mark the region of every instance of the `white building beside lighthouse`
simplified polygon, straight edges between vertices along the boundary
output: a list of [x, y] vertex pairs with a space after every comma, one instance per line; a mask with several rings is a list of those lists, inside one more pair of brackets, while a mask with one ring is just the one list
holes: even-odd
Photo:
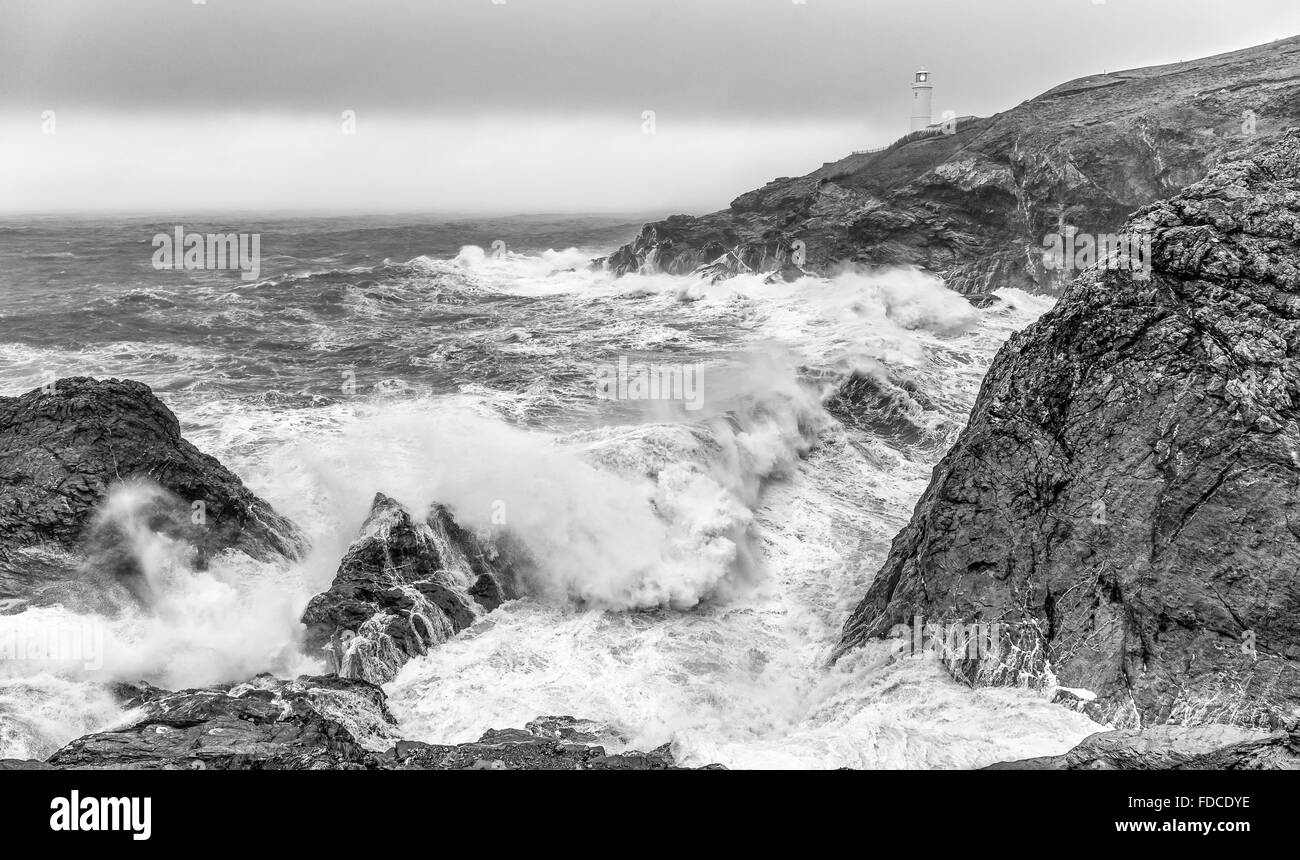
[[913, 93], [911, 123], [910, 131], [922, 130], [933, 124], [932, 107], [932, 94], [933, 88], [930, 82], [930, 73], [924, 68], [915, 73], [914, 82], [912, 86]]

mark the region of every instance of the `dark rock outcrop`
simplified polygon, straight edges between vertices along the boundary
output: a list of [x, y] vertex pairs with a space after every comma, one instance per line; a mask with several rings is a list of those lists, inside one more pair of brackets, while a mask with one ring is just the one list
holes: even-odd
[[383, 759], [383, 767], [390, 769], [440, 770], [464, 769], [515, 770], [665, 770], [676, 768], [675, 760], [666, 745], [648, 753], [630, 751], [618, 754], [608, 754], [604, 747], [595, 743], [597, 736], [586, 730], [600, 725], [567, 717], [539, 717], [522, 729], [489, 730], [475, 743], [455, 745], [436, 745], [407, 741], [400, 742]]
[[743, 274], [750, 274], [754, 272], [732, 252], [727, 251], [711, 262], [701, 265], [692, 272], [693, 276], [705, 279], [712, 283], [716, 283]]
[[173, 692], [145, 686], [127, 701], [127, 706], [142, 710], [125, 728], [88, 735], [71, 742], [48, 759], [48, 765], [60, 768], [118, 769], [216, 769], [261, 770], [374, 768], [377, 761], [374, 749], [395, 738], [383, 691], [365, 681], [305, 676], [287, 682], [263, 675], [247, 683]]
[[68, 744], [44, 762], [0, 760], [0, 770], [50, 769], [247, 770], [444, 770], [463, 769], [512, 770], [664, 770], [677, 766], [666, 745], [650, 753], [609, 754], [596, 741], [609, 733], [601, 724], [569, 717], [539, 717], [523, 729], [488, 730], [476, 743], [437, 745], [398, 740], [382, 689], [363, 680], [304, 676], [288, 682], [263, 674], [246, 683], [172, 692], [145, 685], [122, 685], [118, 692], [133, 715], [123, 728], [87, 735]]
[[0, 601], [29, 598], [73, 576], [86, 555], [97, 556], [94, 567], [130, 580], [130, 562], [120, 550], [113, 524], [96, 522], [96, 514], [112, 487], [134, 481], [146, 486], [148, 527], [192, 545], [195, 563], [202, 568], [213, 555], [230, 548], [263, 560], [300, 556], [307, 542], [298, 528], [249, 491], [237, 476], [182, 438], [177, 417], [140, 382], [67, 378], [17, 397], [0, 397], [0, 562]]
[[1114, 233], [1132, 211], [1168, 196], [1204, 176], [1224, 151], [1255, 135], [1268, 136], [1300, 121], [1300, 36], [1201, 60], [1092, 76], [1072, 81], [991, 118], [968, 118], [903, 138], [883, 150], [858, 153], [797, 178], [781, 178], [735, 199], [727, 210], [700, 217], [677, 215], [645, 226], [638, 237], [598, 263], [619, 274], [644, 271], [685, 275], [726, 255], [756, 273], [787, 269], [797, 257], [803, 268], [825, 276], [842, 263], [918, 266], [944, 276], [949, 287], [964, 293], [987, 293], [1004, 286], [1056, 293], [1075, 272], [1043, 267], [1044, 237], [1070, 225], [1087, 235]]
[[1131, 271], [1134, 260], [1121, 253], [1075, 282], [1052, 311], [1004, 345], [987, 375], [967, 428], [934, 471], [932, 482], [844, 631], [840, 652], [922, 616], [927, 623], [1003, 624], [999, 643], [978, 655], [960, 647], [947, 658], [954, 673], [975, 683], [1050, 682], [1097, 695], [1065, 696], [1096, 720], [1122, 727], [1168, 723], [1276, 727], [1294, 718], [1300, 699], [1300, 133], [1294, 130], [1238, 153], [1185, 192], [1136, 214], [1128, 229], [1151, 237], [1152, 270]]
[[1222, 725], [1194, 726], [1155, 726], [1142, 730], [1133, 729], [1102, 732], [1090, 736], [1064, 755], [993, 764], [987, 770], [1300, 770], [1300, 733], [1294, 728], [1269, 733]]
[[472, 624], [481, 613], [493, 610], [507, 600], [518, 598], [515, 564], [491, 544], [462, 529], [444, 506], [434, 504], [424, 521], [416, 520], [402, 505], [382, 494], [377, 495], [357, 541], [350, 547], [329, 590], [312, 598], [301, 619], [307, 627], [305, 646], [310, 654], [325, 652], [331, 669], [346, 678], [360, 678], [376, 683], [387, 683], [404, 663]]

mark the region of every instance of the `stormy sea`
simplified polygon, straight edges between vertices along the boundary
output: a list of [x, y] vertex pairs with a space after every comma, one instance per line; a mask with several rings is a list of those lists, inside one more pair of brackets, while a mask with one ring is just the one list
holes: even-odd
[[[130, 548], [159, 596], [147, 606], [81, 613], [60, 605], [0, 608], [0, 635], [12, 643], [31, 630], [88, 629], [104, 644], [100, 666], [6, 662], [0, 678], [0, 758], [44, 758], [73, 738], [129, 720], [111, 685], [142, 679], [169, 689], [322, 671], [322, 660], [301, 650], [303, 606], [328, 585], [378, 491], [419, 510], [439, 501], [470, 529], [506, 529], [538, 562], [531, 590], [405, 666], [385, 688], [400, 738], [454, 744], [549, 713], [600, 721], [629, 750], [669, 745], [679, 764], [749, 768], [963, 768], [1064, 752], [1100, 726], [1050, 702], [1050, 690], [964, 687], [930, 657], [900, 657], [881, 642], [830, 661], [843, 625], [963, 424], [997, 349], [1051, 306], [1052, 299], [1005, 288], [981, 308], [917, 269], [855, 271], [779, 284], [748, 275], [722, 281], [658, 274], [612, 275], [589, 263], [635, 235], [642, 217], [258, 217], [262, 255], [256, 279], [232, 271], [155, 269], [151, 238], [179, 226], [204, 233], [248, 230], [249, 218], [38, 217], [0, 222], [0, 394], [11, 397], [68, 376], [143, 381], [180, 417], [183, 435], [310, 534], [313, 549], [302, 562], [260, 563], [233, 553], [196, 572], [178, 564], [144, 529]], [[613, 369], [673, 368], [693, 385], [650, 397], [620, 384], [602, 392], [596, 381]], [[107, 499], [100, 514], [129, 526], [139, 507], [126, 486]], [[848, 409], [830, 408], [833, 393], [856, 374], [870, 395]]]

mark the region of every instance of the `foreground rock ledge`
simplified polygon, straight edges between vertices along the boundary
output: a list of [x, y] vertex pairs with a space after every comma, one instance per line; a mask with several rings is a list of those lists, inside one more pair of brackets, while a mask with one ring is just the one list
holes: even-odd
[[600, 724], [564, 716], [538, 718], [522, 729], [489, 730], [475, 743], [439, 745], [399, 740], [382, 689], [365, 681], [307, 675], [288, 681], [262, 674], [244, 683], [172, 692], [145, 685], [123, 685], [119, 692], [133, 716], [121, 729], [87, 735], [68, 744], [43, 763], [0, 759], [0, 770], [32, 769], [231, 770], [661, 770], [676, 768], [667, 746], [648, 753], [609, 754], [598, 744]]
[[1051, 671], [1060, 686], [1092, 692], [1071, 700], [1094, 719], [1119, 727], [1171, 723], [1278, 727], [1294, 717], [1300, 698], [1300, 349], [1300, 132], [1294, 130], [1237, 154], [1184, 192], [1137, 214], [1128, 229], [1152, 236], [1152, 275], [1125, 271], [1127, 257], [1080, 277], [1051, 312], [1003, 346], [986, 378], [966, 430], [935, 470], [932, 481], [844, 632], [839, 653], [921, 615], [927, 623], [1002, 622], [1008, 635], [993, 654], [949, 656], [953, 673], [974, 683], [1047, 683]]

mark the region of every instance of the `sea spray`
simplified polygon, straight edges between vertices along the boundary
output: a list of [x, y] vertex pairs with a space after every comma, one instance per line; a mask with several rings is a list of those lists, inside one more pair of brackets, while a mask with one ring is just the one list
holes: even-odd
[[[36, 628], [49, 631], [77, 630], [83, 644], [94, 645], [94, 651], [72, 660], [61, 650], [27, 654], [27, 659], [0, 667], [0, 741], [0, 753], [44, 750], [120, 718], [121, 712], [101, 685], [108, 682], [145, 680], [169, 689], [235, 680], [267, 670], [290, 674], [319, 667], [297, 649], [299, 599], [288, 571], [232, 553], [218, 557], [206, 571], [194, 570], [191, 546], [157, 529], [158, 502], [168, 494], [150, 483], [131, 481], [114, 486], [100, 508], [92, 531], [101, 541], [113, 534], [121, 543], [110, 552], [101, 544], [89, 560], [112, 558], [110, 571], [88, 570], [86, 575], [104, 582], [104, 614], [81, 613], [62, 605], [34, 607], [14, 615], [0, 615], [0, 642]], [[112, 598], [113, 578], [126, 567], [148, 587], [134, 587], [139, 599]]]
[[[1050, 306], [1050, 300], [1005, 289], [983, 310], [916, 271], [847, 272], [785, 286], [748, 275], [715, 284], [660, 274], [615, 279], [585, 266], [585, 252], [527, 253], [514, 242], [498, 259], [474, 251], [371, 265], [309, 261], [253, 285], [193, 284], [177, 291], [135, 289], [94, 297], [91, 311], [137, 321], [120, 342], [0, 348], [8, 388], [39, 386], [49, 370], [135, 376], [155, 386], [185, 425], [186, 437], [230, 466], [258, 494], [311, 531], [316, 551], [301, 563], [281, 567], [223, 555], [200, 573], [145, 532], [133, 554], [157, 588], [149, 601], [101, 617], [49, 606], [50, 620], [103, 625], [105, 664], [91, 675], [49, 665], [0, 684], [0, 754], [35, 755], [123, 716], [101, 681], [147, 678], [170, 688], [246, 680], [265, 670], [284, 676], [325, 668], [297, 652], [305, 601], [328, 586], [376, 491], [388, 492], [416, 510], [440, 500], [470, 529], [512, 533], [545, 562], [534, 582], [538, 596], [509, 604], [408, 665], [388, 688], [402, 735], [431, 741], [472, 740], [490, 726], [521, 725], [542, 713], [571, 713], [613, 723], [634, 747], [670, 742], [684, 762], [781, 766], [963, 766], [1061, 751], [1090, 730], [1087, 722], [1022, 691], [966, 691], [925, 661], [872, 662], [870, 652], [826, 670], [826, 653], [926, 483], [933, 459], [964, 421], [990, 357], [1009, 335]], [[854, 371], [871, 368], [924, 394], [934, 444], [913, 448], [830, 420], [819, 403]], [[591, 365], [622, 355], [660, 364], [700, 363], [703, 409], [690, 415], [670, 401], [601, 401], [593, 395]], [[202, 348], [175, 345], [176, 331], [215, 334]]]

